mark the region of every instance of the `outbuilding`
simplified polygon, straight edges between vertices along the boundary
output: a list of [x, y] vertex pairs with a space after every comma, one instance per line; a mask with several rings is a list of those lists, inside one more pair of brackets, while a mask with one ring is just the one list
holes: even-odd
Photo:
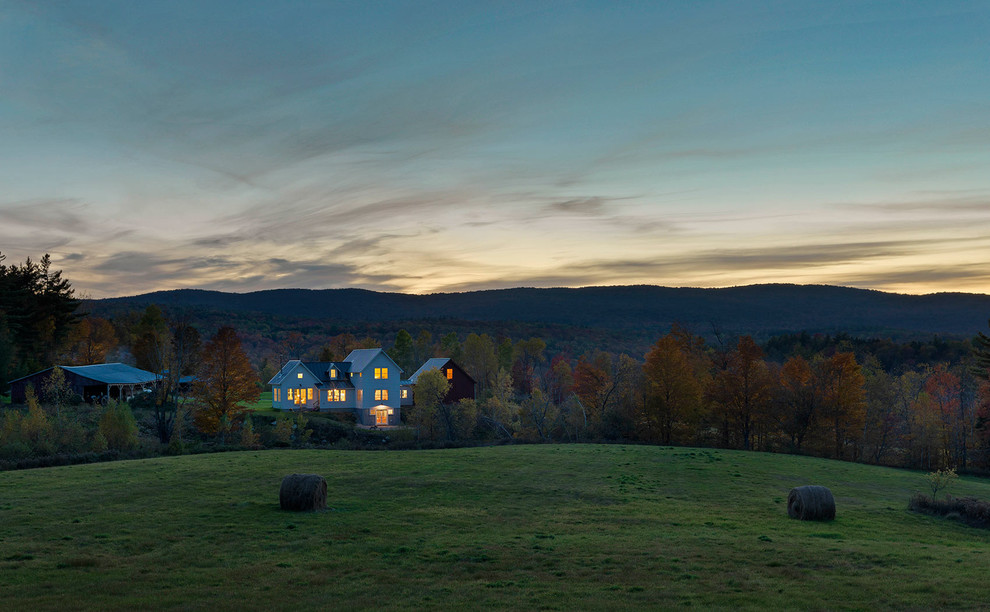
[[70, 388], [87, 402], [107, 398], [121, 400], [125, 400], [143, 391], [152, 389], [158, 384], [160, 377], [154, 373], [121, 363], [108, 363], [79, 366], [54, 366], [15, 380], [10, 382], [12, 403], [23, 404], [26, 400], [26, 388], [30, 383], [38, 395], [55, 367], [61, 368], [64, 372], [66, 382]]

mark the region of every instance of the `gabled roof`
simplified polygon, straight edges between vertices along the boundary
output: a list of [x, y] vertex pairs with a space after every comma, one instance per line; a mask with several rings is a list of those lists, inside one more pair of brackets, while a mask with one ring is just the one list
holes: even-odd
[[449, 358], [430, 358], [407, 380], [411, 384], [416, 384], [417, 381], [420, 374], [434, 369], [439, 370], [443, 368], [450, 360]]
[[[57, 366], [64, 370], [105, 384], [142, 384], [154, 382], [160, 378], [156, 374], [128, 365], [120, 363], [108, 363], [79, 366]], [[11, 382], [16, 382], [52, 370], [53, 366]]]
[[329, 369], [334, 368], [340, 372], [345, 374], [351, 370], [351, 364], [346, 362], [303, 362], [299, 360], [291, 360], [266, 384], [271, 385], [280, 385], [288, 374], [295, 371], [297, 364], [311, 374], [320, 384], [327, 383], [332, 387], [341, 388], [346, 388], [350, 386], [347, 377], [338, 375], [336, 379], [329, 378]]
[[295, 364], [301, 364], [302, 362], [298, 360], [289, 360], [267, 384], [270, 385], [279, 385], [288, 373], [294, 369]]
[[350, 372], [361, 372], [367, 367], [370, 362], [380, 354], [384, 355], [394, 365], [399, 373], [403, 370], [380, 348], [374, 349], [355, 349], [345, 358], [345, 362], [349, 362], [351, 366]]

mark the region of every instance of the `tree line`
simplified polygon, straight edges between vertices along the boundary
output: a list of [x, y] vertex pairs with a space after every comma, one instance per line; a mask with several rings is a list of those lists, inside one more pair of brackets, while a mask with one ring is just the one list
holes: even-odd
[[[776, 336], [761, 344], [746, 334], [730, 340], [717, 335], [713, 342], [675, 326], [640, 356], [594, 349], [578, 355], [551, 351], [543, 338], [513, 339], [505, 335], [448, 332], [436, 338], [427, 330], [394, 332], [386, 326], [362, 338], [349, 333], [311, 337], [299, 331], [271, 333], [260, 337], [223, 326], [204, 343], [197, 323], [181, 313], [170, 316], [156, 306], [106, 319], [80, 314], [71, 287], [46, 257], [0, 270], [0, 383], [56, 363], [67, 365], [123, 361], [160, 375], [162, 383], [154, 393], [141, 396], [144, 429], [159, 443], [167, 446], [189, 429], [212, 439], [253, 441], [253, 420], [244, 418], [244, 408], [289, 359], [338, 361], [353, 349], [383, 346], [408, 376], [430, 356], [451, 357], [477, 381], [477, 397], [454, 404], [445, 403], [447, 381], [436, 375], [419, 379], [415, 406], [403, 411], [403, 417], [425, 440], [468, 442], [499, 440], [571, 442], [617, 440], [669, 445], [693, 445], [808, 454], [839, 459], [922, 468], [990, 469], [990, 338], [981, 333], [972, 342], [940, 339], [906, 342], [801, 333]], [[103, 447], [95, 432], [105, 410], [77, 411], [90, 434], [86, 443], [66, 420], [68, 402], [52, 389], [36, 390], [37, 408], [30, 405], [6, 422], [8, 440], [23, 429], [21, 439], [38, 441], [44, 413], [51, 427], [52, 448]], [[102, 433], [108, 444], [120, 437]]]
[[[443, 381], [431, 381], [422, 401], [417, 387], [416, 406], [407, 411], [407, 418], [429, 437], [550, 441], [626, 440], [657, 444], [704, 446], [806, 454], [838, 459], [928, 469], [949, 468], [990, 470], [990, 340], [982, 333], [956, 362], [918, 362], [891, 372], [869, 353], [858, 355], [840, 340], [812, 354], [793, 354], [780, 361], [767, 360], [766, 350], [745, 334], [730, 344], [712, 344], [675, 326], [640, 358], [597, 351], [571, 359], [564, 355], [547, 355], [542, 340], [498, 341], [484, 334], [471, 334], [461, 343], [445, 338], [446, 350], [479, 383], [477, 399], [445, 407]], [[408, 341], [398, 341], [392, 350], [401, 358]]]

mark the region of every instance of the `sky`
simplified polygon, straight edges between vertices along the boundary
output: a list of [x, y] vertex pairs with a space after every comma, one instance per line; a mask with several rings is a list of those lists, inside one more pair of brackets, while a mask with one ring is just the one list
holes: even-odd
[[990, 3], [951, 1], [577, 1], [437, 2], [244, 0], [86, 1], [0, 0], [0, 250], [11, 264], [49, 253], [80, 296], [98, 298], [188, 287], [243, 292], [266, 289], [353, 287], [414, 294], [499, 288], [644, 284], [717, 287], [764, 283], [831, 284], [905, 293], [990, 292]]

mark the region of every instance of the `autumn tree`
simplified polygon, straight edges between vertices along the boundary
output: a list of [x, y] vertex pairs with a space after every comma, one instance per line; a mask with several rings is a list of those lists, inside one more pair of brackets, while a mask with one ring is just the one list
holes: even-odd
[[738, 341], [736, 348], [727, 355], [726, 368], [718, 373], [712, 383], [711, 392], [713, 404], [722, 421], [723, 435], [723, 444], [729, 444], [730, 432], [734, 433], [742, 449], [751, 450], [754, 430], [768, 421], [772, 387], [768, 368], [763, 358], [763, 352], [750, 336], [742, 336]]
[[193, 395], [199, 405], [194, 417], [198, 428], [205, 433], [219, 435], [222, 443], [231, 428], [241, 419], [245, 410], [241, 403], [256, 401], [260, 394], [256, 375], [234, 329], [224, 326], [204, 346], [193, 389]]
[[687, 355], [674, 335], [669, 334], [659, 339], [646, 356], [643, 366], [646, 388], [645, 403], [641, 411], [641, 420], [652, 441], [670, 445], [674, 438], [675, 428], [679, 425], [688, 430], [699, 420], [702, 402], [702, 388], [692, 368]]
[[867, 460], [873, 463], [882, 464], [890, 453], [902, 443], [904, 434], [903, 415], [898, 409], [898, 391], [896, 378], [883, 369], [874, 357], [863, 368], [865, 387], [866, 407], [864, 423], [863, 442]]
[[627, 356], [616, 357], [603, 351], [598, 351], [592, 355], [581, 357], [573, 371], [574, 385], [574, 392], [580, 401], [583, 432], [596, 431], [600, 434], [605, 433], [603, 425], [607, 418], [607, 414], [614, 405], [620, 394], [621, 387], [629, 381], [635, 365]]
[[498, 370], [498, 357], [495, 344], [491, 337], [486, 334], [479, 335], [472, 333], [467, 336], [461, 351], [463, 362], [459, 362], [465, 370], [478, 384], [480, 397], [486, 394], [492, 379]]
[[542, 339], [534, 337], [527, 340], [519, 340], [513, 347], [513, 361], [511, 371], [517, 392], [524, 394], [529, 394], [542, 375], [542, 368], [545, 362], [545, 355], [546, 343]]
[[102, 318], [90, 316], [82, 319], [69, 335], [66, 359], [72, 365], [83, 365], [105, 363], [108, 354], [116, 348], [118, 344], [117, 334], [112, 323]]
[[414, 389], [414, 400], [415, 404], [407, 413], [409, 423], [418, 428], [419, 436], [434, 440], [442, 436], [453, 440], [453, 425], [449, 407], [445, 407], [445, 399], [450, 389], [450, 383], [444, 375], [436, 368], [425, 372], [420, 373]]
[[958, 376], [951, 372], [945, 364], [937, 364], [927, 377], [924, 388], [930, 402], [934, 417], [938, 424], [938, 465], [945, 467], [954, 466], [964, 467], [967, 427], [961, 394], [961, 382]]
[[820, 372], [823, 393], [822, 402], [822, 416], [829, 425], [833, 439], [833, 457], [840, 459], [846, 457], [845, 448], [849, 442], [856, 443], [863, 427], [865, 416], [865, 380], [860, 366], [851, 352], [840, 352], [822, 361]]
[[821, 402], [811, 364], [803, 357], [799, 355], [787, 360], [779, 370], [775, 392], [775, 400], [780, 430], [789, 438], [791, 447], [795, 450], [800, 451], [806, 439], [816, 426], [819, 418], [818, 412]]
[[514, 416], [518, 414], [519, 408], [515, 401], [511, 374], [504, 369], [499, 368], [491, 377], [490, 392], [487, 398], [478, 404], [478, 418], [481, 425], [497, 438], [512, 438], [514, 431], [511, 423]]

